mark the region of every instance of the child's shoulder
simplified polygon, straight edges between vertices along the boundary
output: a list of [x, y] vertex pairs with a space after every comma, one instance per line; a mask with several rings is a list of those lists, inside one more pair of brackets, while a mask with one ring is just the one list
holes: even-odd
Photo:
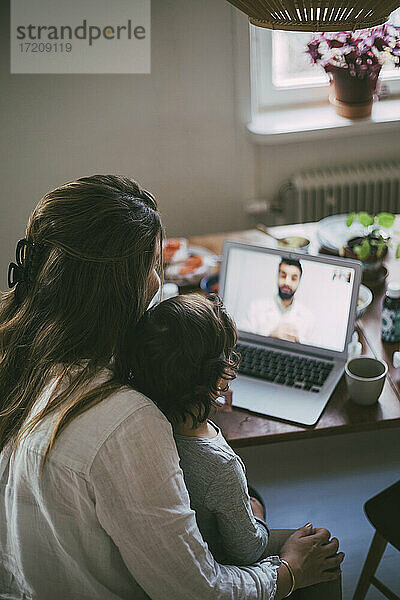
[[176, 443], [181, 459], [188, 459], [194, 462], [200, 460], [207, 460], [208, 468], [211, 468], [232, 463], [241, 462], [239, 458], [223, 437], [221, 430], [212, 422], [213, 427], [217, 430], [217, 435], [212, 438], [202, 438], [185, 436], [174, 434]]

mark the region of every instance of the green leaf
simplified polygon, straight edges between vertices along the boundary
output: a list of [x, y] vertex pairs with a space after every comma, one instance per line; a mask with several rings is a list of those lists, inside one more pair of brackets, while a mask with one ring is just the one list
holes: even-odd
[[378, 243], [377, 250], [377, 257], [380, 258], [382, 257], [384, 251], [387, 246], [388, 245], [384, 242], [386, 241], [381, 241]]
[[399, 243], [396, 250], [396, 257], [397, 259], [400, 258], [400, 243]]
[[354, 213], [349, 214], [346, 221], [346, 225], [349, 227], [351, 226], [353, 222], [356, 215], [356, 213], [352, 212]]
[[365, 227], [367, 227], [374, 224], [375, 221], [373, 216], [365, 212], [360, 212], [359, 214], [358, 212], [358, 217], [359, 223]]
[[392, 227], [393, 223], [394, 223], [395, 217], [393, 214], [383, 212], [377, 215], [377, 223], [382, 227], [389, 228], [387, 227]]
[[361, 245], [354, 248], [355, 252], [358, 256], [361, 261], [365, 260], [369, 255], [371, 251], [371, 249], [370, 244], [368, 240], [364, 240]]

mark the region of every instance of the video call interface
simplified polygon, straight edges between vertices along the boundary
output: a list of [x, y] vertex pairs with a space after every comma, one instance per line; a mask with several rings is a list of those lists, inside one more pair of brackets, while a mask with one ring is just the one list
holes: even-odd
[[306, 259], [294, 260], [238, 248], [230, 248], [225, 279], [224, 302], [227, 310], [233, 317], [239, 330], [245, 332], [340, 352], [344, 350], [354, 279], [354, 269], [310, 261]]

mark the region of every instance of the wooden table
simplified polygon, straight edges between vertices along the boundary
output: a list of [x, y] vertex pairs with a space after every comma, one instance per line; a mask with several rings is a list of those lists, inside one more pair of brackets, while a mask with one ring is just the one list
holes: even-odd
[[[400, 369], [394, 369], [392, 365], [392, 355], [395, 350], [400, 350], [400, 344], [382, 343], [380, 335], [381, 331], [381, 307], [385, 289], [383, 285], [380, 289], [373, 290], [374, 299], [363, 318], [356, 323], [364, 355], [382, 358], [389, 364], [389, 370], [383, 392], [377, 404], [367, 407], [358, 406], [349, 399], [344, 379], [342, 378], [316, 425], [310, 427], [291, 424], [235, 408], [230, 411], [221, 410], [212, 417], [221, 428], [226, 438], [233, 447], [240, 447], [337, 434], [396, 427], [400, 426]], [[192, 237], [189, 241], [193, 245], [202, 246], [209, 249], [217, 254], [221, 253], [223, 242], [228, 239], [238, 240], [270, 247], [276, 243], [257, 229], [237, 232]], [[316, 235], [316, 222], [298, 225], [291, 225], [272, 229], [275, 235], [284, 236], [290, 234], [304, 235], [312, 241], [310, 253], [316, 254], [320, 251]], [[397, 272], [400, 281], [400, 259], [396, 262], [394, 258], [389, 258], [386, 263], [392, 278]]]

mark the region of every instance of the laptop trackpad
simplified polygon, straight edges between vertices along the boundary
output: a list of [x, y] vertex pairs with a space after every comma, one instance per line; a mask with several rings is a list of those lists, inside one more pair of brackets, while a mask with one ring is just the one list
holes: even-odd
[[297, 423], [310, 425], [315, 423], [325, 404], [325, 400], [318, 394], [312, 394], [301, 390], [297, 391], [292, 388], [270, 384], [259, 380], [250, 378], [243, 376], [239, 376], [229, 383], [233, 393], [232, 400], [233, 406], [246, 409], [254, 412]]

